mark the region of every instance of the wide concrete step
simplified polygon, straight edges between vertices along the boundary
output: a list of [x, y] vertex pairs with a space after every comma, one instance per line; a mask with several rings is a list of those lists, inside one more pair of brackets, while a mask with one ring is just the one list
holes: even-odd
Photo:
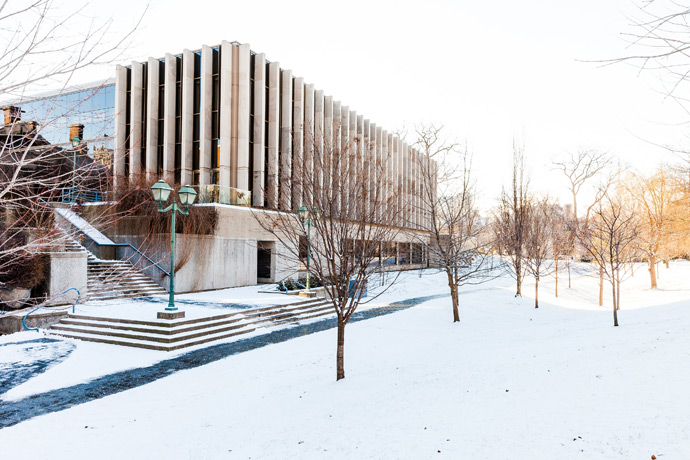
[[311, 319], [334, 314], [330, 301], [322, 299], [311, 299], [286, 305], [277, 305], [233, 312], [201, 318], [170, 320], [148, 320], [122, 319], [72, 314], [50, 329], [51, 333], [72, 338], [90, 341], [158, 350], [172, 350], [248, 333], [260, 328], [268, 328], [287, 325]]
[[97, 301], [108, 300], [112, 300], [134, 298], [147, 297], [155, 295], [162, 295], [162, 293], [154, 292], [131, 292], [127, 293], [123, 292], [116, 293], [108, 294], [103, 294], [97, 293], [89, 296], [89, 300]]
[[271, 324], [283, 324], [300, 321], [308, 318], [315, 314], [319, 316], [334, 313], [332, 306], [324, 306], [322, 307], [305, 310], [301, 310], [298, 312], [292, 312], [280, 313], [259, 319], [254, 322], [254, 324], [269, 323], [266, 327], [270, 327]]
[[60, 336], [87, 341], [101, 343], [140, 348], [163, 351], [172, 351], [184, 348], [207, 343], [213, 341], [229, 338], [246, 334], [251, 332], [255, 329], [247, 329], [245, 330], [220, 332], [206, 335], [200, 338], [190, 339], [172, 344], [166, 344], [134, 339], [125, 339], [114, 337], [108, 337], [97, 334], [70, 332], [56, 332], [55, 334]]
[[75, 319], [71, 317], [64, 319], [57, 325], [54, 328], [65, 326], [74, 327], [82, 327], [95, 328], [103, 330], [118, 330], [152, 334], [158, 334], [168, 336], [175, 334], [191, 332], [201, 330], [212, 327], [230, 325], [236, 325], [241, 328], [244, 325], [242, 317], [232, 316], [216, 320], [200, 322], [184, 325], [178, 325], [173, 328], [164, 324], [158, 326], [155, 322], [144, 326], [128, 324], [115, 321], [99, 321], [79, 319]]
[[237, 317], [242, 318], [241, 313], [237, 311], [206, 317], [189, 319], [167, 320], [147, 320], [121, 319], [93, 316], [70, 314], [69, 319], [88, 321], [94, 321], [105, 324], [116, 323], [142, 326], [163, 327], [169, 328], [216, 321]]
[[278, 321], [273, 324], [280, 325], [292, 324], [298, 322], [312, 319], [330, 315], [335, 315], [335, 313], [331, 307], [328, 307], [315, 312], [311, 312], [311, 314], [307, 314]]
[[81, 333], [101, 336], [109, 338], [132, 339], [144, 342], [153, 342], [167, 344], [173, 344], [210, 335], [232, 331], [238, 332], [250, 332], [256, 329], [244, 323], [223, 324], [215, 325], [206, 325], [202, 328], [196, 328], [191, 331], [187, 331], [179, 330], [171, 331], [167, 334], [163, 334], [159, 331], [149, 332], [139, 332], [127, 330], [117, 330], [109, 328], [96, 327], [81, 325], [77, 326], [63, 325], [61, 323], [52, 327], [51, 330], [60, 331], [57, 333]]
[[301, 303], [295, 307], [291, 306], [297, 304], [290, 304], [283, 306], [260, 309], [262, 311], [249, 312], [245, 315], [249, 318], [256, 317], [254, 318], [270, 319], [278, 316], [293, 315], [321, 306], [330, 305], [331, 302], [322, 300], [318, 302]]

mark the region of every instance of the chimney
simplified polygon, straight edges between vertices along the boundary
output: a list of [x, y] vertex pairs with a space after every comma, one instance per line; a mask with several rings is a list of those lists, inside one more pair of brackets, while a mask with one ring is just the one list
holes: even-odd
[[37, 131], [39, 124], [37, 121], [28, 121], [27, 124], [29, 126], [30, 130], [32, 133]]
[[77, 137], [82, 141], [84, 140], [83, 136], [84, 130], [84, 125], [82, 124], [73, 124], [68, 127], [70, 128], [69, 135], [69, 139], [68, 139], [71, 143], [71, 141], [75, 136]]
[[5, 106], [1, 108], [4, 113], [4, 125], [10, 125], [16, 122], [21, 121], [21, 108], [17, 106]]

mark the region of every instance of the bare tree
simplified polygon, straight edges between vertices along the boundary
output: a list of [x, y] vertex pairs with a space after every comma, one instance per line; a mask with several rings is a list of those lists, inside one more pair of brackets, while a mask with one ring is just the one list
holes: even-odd
[[444, 142], [442, 138], [442, 128], [431, 125], [420, 125], [415, 128], [417, 139], [415, 145], [421, 153], [417, 158], [417, 167], [421, 174], [420, 187], [421, 199], [420, 210], [423, 216], [421, 220], [421, 229], [429, 234], [428, 248], [431, 260], [445, 271], [452, 301], [454, 323], [460, 321], [459, 306], [459, 289], [462, 285], [479, 284], [495, 276], [493, 257], [484, 249], [490, 246], [486, 221], [480, 217], [475, 201], [476, 189], [471, 173], [471, 158], [466, 148], [460, 149], [458, 145]]
[[683, 88], [688, 84], [690, 73], [690, 61], [687, 56], [690, 49], [690, 40], [687, 35], [690, 30], [690, 7], [682, 2], [674, 1], [650, 1], [641, 2], [637, 14], [631, 18], [632, 27], [630, 31], [623, 34], [629, 39], [631, 52], [623, 57], [609, 60], [608, 63], [625, 62], [631, 62], [639, 65], [641, 70], [656, 72], [661, 76], [664, 93], [674, 100], [689, 113], [687, 107], [688, 99]]
[[674, 226], [673, 205], [677, 198], [671, 179], [662, 167], [650, 177], [644, 177], [637, 175], [632, 175], [626, 183], [626, 189], [633, 199], [641, 219], [640, 243], [639, 247], [645, 255], [647, 259], [650, 278], [650, 287], [653, 289], [657, 288], [657, 266], [659, 259], [666, 260], [671, 256], [672, 241], [676, 238], [675, 232], [679, 227]]
[[[611, 166], [611, 160], [608, 154], [591, 150], [579, 150], [576, 154], [571, 153], [568, 158], [558, 161], [553, 162], [554, 168], [562, 172], [568, 180], [568, 187], [572, 196], [573, 210], [573, 214], [576, 225], [578, 222], [578, 203], [577, 198], [584, 184], [602, 173]], [[597, 203], [596, 199], [592, 207]]]
[[[305, 168], [298, 182], [292, 182], [293, 192], [296, 183], [303, 185], [298, 197], [302, 206], [314, 216], [308, 223], [299, 218], [297, 213], [255, 211], [255, 215], [262, 227], [274, 236], [285, 249], [289, 258], [297, 265], [302, 260], [299, 239], [308, 237], [308, 225], [312, 226], [309, 250], [311, 258], [310, 274], [323, 285], [337, 317], [336, 380], [345, 378], [344, 357], [345, 327], [361, 303], [370, 280], [386, 267], [380, 263], [380, 248], [394, 241], [403, 232], [400, 226], [403, 208], [397, 198], [402, 194], [390, 181], [386, 181], [384, 172], [390, 163], [386, 157], [372, 157], [371, 144], [358, 137], [341, 140], [339, 124], [334, 123], [331, 129], [326, 129], [326, 135], [317, 131], [313, 136], [305, 135], [305, 151], [313, 152], [313, 168]], [[372, 171], [377, 179], [375, 184], [370, 179]], [[321, 177], [328, 177], [321, 186]], [[370, 204], [357, 206], [355, 203]], [[370, 161], [360, 161], [366, 157]]]
[[626, 275], [626, 271], [629, 266], [639, 232], [638, 224], [634, 213], [622, 203], [620, 197], [612, 197], [608, 193], [601, 202], [590, 220], [584, 223], [577, 234], [577, 238], [595, 263], [600, 267], [602, 277], [609, 281], [612, 291], [612, 302], [614, 321], [614, 326], [619, 326], [617, 313], [620, 307], [620, 286]]
[[526, 177], [524, 159], [524, 149], [514, 142], [513, 147], [512, 186], [510, 193], [503, 190], [495, 219], [496, 223], [495, 228], [498, 243], [507, 253], [509, 260], [510, 272], [516, 281], [516, 296], [522, 296], [522, 282], [526, 273], [525, 266], [525, 244], [529, 225], [530, 197], [528, 191], [530, 178]]
[[571, 288], [571, 265], [572, 259], [575, 249], [575, 229], [574, 222], [560, 210], [556, 211], [554, 208], [553, 218], [552, 247], [552, 251], [554, 263], [555, 289], [555, 297], [558, 297], [558, 293], [559, 273], [561, 262], [565, 263], [568, 274], [568, 288]]
[[549, 257], [553, 254], [551, 253], [554, 228], [554, 219], [552, 206], [549, 201], [548, 197], [539, 200], [535, 200], [529, 207], [527, 230], [525, 237], [525, 270], [535, 278], [535, 308], [539, 308], [539, 282], [542, 277], [550, 275], [553, 269], [553, 260]]
[[102, 191], [107, 185], [107, 174], [104, 167], [94, 162], [86, 153], [83, 143], [74, 148], [52, 143], [43, 136], [46, 129], [60, 121], [62, 117], [78, 107], [84, 101], [71, 101], [68, 107], [49, 103], [41, 119], [21, 120], [21, 105], [30, 95], [48, 86], [54, 89], [57, 96], [65, 92], [79, 71], [89, 66], [107, 63], [118, 57], [136, 27], [128, 33], [115, 37], [110, 34], [111, 20], [87, 22], [82, 16], [80, 7], [68, 12], [51, 0], [34, 0], [27, 3], [0, 2], [0, 101], [7, 105], [4, 109], [4, 121], [0, 131], [0, 289], [19, 280], [12, 274], [22, 267], [30, 265], [48, 248], [58, 250], [66, 244], [66, 235], [54, 226], [52, 202], [63, 200], [66, 191], [75, 202], [74, 190], [83, 189]]

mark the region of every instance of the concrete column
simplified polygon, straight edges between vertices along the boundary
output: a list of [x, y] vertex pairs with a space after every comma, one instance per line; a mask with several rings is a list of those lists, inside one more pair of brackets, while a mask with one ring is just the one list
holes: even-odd
[[222, 187], [230, 187], [234, 185], [231, 179], [231, 156], [233, 117], [233, 106], [232, 102], [233, 82], [233, 45], [226, 41], [222, 41], [220, 48], [220, 67], [219, 71], [220, 85], [220, 92], [219, 117], [220, 121], [219, 132], [219, 159], [218, 163], [219, 171], [219, 185]]
[[399, 218], [398, 225], [402, 227], [405, 225], [405, 200], [404, 196], [405, 192], [404, 183], [404, 168], [403, 143], [402, 139], [398, 138], [396, 139], [397, 149], [397, 176], [398, 180], [396, 189], [398, 190], [397, 195], [397, 205]]
[[147, 181], [152, 182], [158, 179], [158, 140], [159, 96], [160, 74], [160, 62], [156, 59], [149, 57], [147, 67], [147, 108], [146, 131], [146, 151], [145, 172]]
[[353, 207], [349, 212], [352, 217], [356, 217], [358, 214], [360, 194], [359, 186], [361, 185], [355, 177], [357, 173], [358, 163], [357, 159], [359, 146], [356, 140], [358, 136], [357, 129], [357, 111], [349, 111], [349, 138], [350, 148], [348, 152], [348, 177], [349, 185], [348, 190], [350, 194], [348, 198], [348, 202]]
[[261, 53], [254, 56], [254, 102], [253, 145], [253, 153], [252, 202], [255, 207], [264, 207], [265, 184], [264, 182], [265, 162], [265, 125], [266, 77], [266, 68], [265, 55]]
[[417, 152], [414, 148], [410, 147], [411, 157], [411, 195], [412, 207], [413, 227], [418, 230], [418, 211], [419, 209], [418, 196], [417, 161]]
[[333, 134], [330, 163], [330, 174], [331, 178], [330, 182], [332, 201], [332, 206], [335, 213], [339, 213], [342, 200], [341, 196], [342, 190], [340, 186], [342, 182], [342, 159], [341, 150], [342, 114], [341, 101], [333, 101]]
[[129, 152], [130, 165], [129, 166], [129, 173], [130, 181], [134, 183], [138, 182], [140, 178], [142, 170], [141, 155], [143, 124], [143, 64], [138, 62], [132, 62], [131, 69], [130, 115]]
[[398, 138], [394, 136], [393, 141], [392, 149], [393, 169], [392, 173], [393, 175], [393, 199], [396, 218], [394, 223], [400, 227], [402, 214], [401, 207], [401, 202], [400, 198], [402, 193], [401, 180], [401, 173], [400, 169], [401, 165], [400, 156], [400, 143]]
[[181, 126], [181, 144], [180, 183], [184, 185], [193, 183], [193, 134], [194, 92], [194, 64], [195, 56], [193, 52], [189, 50], [184, 50], [182, 61], [182, 77], [181, 75], [182, 89]]
[[250, 68], [251, 62], [249, 44], [242, 44], [235, 47], [238, 56], [237, 75], [237, 92], [238, 96], [237, 103], [237, 164], [236, 187], [242, 190], [248, 190], [250, 177], [249, 152], [249, 146], [250, 120]]
[[369, 214], [371, 215], [374, 222], [376, 221], [375, 211], [376, 207], [376, 192], [377, 185], [376, 178], [376, 156], [377, 152], [376, 135], [376, 124], [372, 122], [369, 126], [368, 151], [367, 161], [368, 163], [369, 179], [368, 183], [369, 191]]
[[415, 149], [415, 160], [416, 158], [415, 168], [416, 174], [415, 172], [416, 181], [415, 186], [417, 209], [416, 216], [417, 228], [420, 229], [422, 228], [422, 211], [423, 207], [422, 192], [422, 178], [421, 174], [422, 168], [422, 158], [421, 154], [419, 150]]
[[176, 122], [175, 118], [176, 102], [176, 58], [173, 54], [166, 53], [165, 57], [164, 76], [165, 80], [164, 95], [164, 115], [163, 168], [163, 177], [166, 182], [171, 185], [175, 183], [175, 140]]
[[369, 143], [370, 141], [370, 123], [368, 119], [363, 119], [362, 123], [361, 152], [360, 159], [363, 178], [363, 186], [362, 184], [363, 196], [362, 211], [368, 216], [370, 209], [370, 195], [371, 191], [370, 174], [370, 159], [371, 147]]
[[313, 167], [314, 184], [312, 193], [317, 194], [322, 194], [323, 183], [324, 133], [324, 90], [315, 90], [313, 99], [314, 112], [313, 133], [310, 131], [312, 135], [314, 147], [311, 155]]
[[217, 154], [217, 152], [212, 152], [212, 100], [213, 82], [212, 78], [213, 70], [213, 50], [210, 46], [203, 45], [201, 53], [200, 78], [200, 130], [199, 134], [200, 138], [199, 147], [200, 145], [199, 161], [200, 171], [199, 182], [201, 186], [211, 184], [212, 156]]
[[304, 146], [304, 156], [302, 166], [303, 173], [304, 178], [303, 191], [305, 202], [310, 204], [313, 203], [313, 195], [315, 183], [314, 180], [314, 84], [306, 84], [304, 90], [304, 122], [303, 126]]
[[356, 140], [355, 173], [357, 182], [358, 196], [355, 200], [357, 207], [357, 216], [360, 216], [364, 209], [363, 199], [366, 194], [366, 182], [363, 159], [364, 151], [363, 144], [364, 140], [363, 115], [358, 115], [356, 118]]
[[305, 88], [304, 79], [296, 76], [293, 80], [293, 102], [292, 157], [292, 206], [293, 210], [297, 210], [303, 203], [303, 182], [305, 170], [304, 167], [303, 148], [305, 147], [304, 138], [304, 118]]
[[391, 147], [390, 135], [386, 130], [382, 130], [382, 149], [381, 153], [382, 161], [382, 178], [380, 186], [383, 188], [382, 199], [385, 203], [382, 207], [382, 213], [380, 217], [384, 224], [390, 224], [390, 219], [387, 217], [391, 210], [390, 198], [392, 189], [391, 182], [392, 178], [391, 173], [392, 169], [391, 152]]
[[266, 199], [268, 208], [274, 209], [278, 209], [278, 190], [279, 153], [280, 125], [279, 127], [280, 116], [280, 70], [279, 63], [275, 62], [269, 63], [268, 76], [268, 127], [267, 137], [268, 147], [268, 162], [267, 166], [268, 174], [267, 194]]
[[376, 145], [375, 168], [376, 174], [375, 181], [375, 185], [377, 192], [375, 196], [377, 209], [378, 210], [375, 217], [377, 222], [381, 222], [381, 212], [384, 207], [381, 202], [384, 200], [386, 191], [385, 158], [383, 150], [384, 145], [383, 140], [385, 136], [381, 127], [377, 125], [376, 130]]
[[340, 144], [339, 161], [340, 177], [339, 186], [341, 190], [340, 195], [341, 199], [340, 206], [341, 213], [345, 215], [347, 214], [350, 195], [349, 191], [350, 145], [350, 116], [349, 107], [345, 106], [341, 106], [340, 127]]
[[291, 210], [291, 183], [292, 161], [292, 74], [291, 70], [283, 70], [281, 77], [281, 110], [280, 143], [280, 164], [279, 177], [280, 187], [279, 206], [281, 210], [287, 211]]
[[332, 165], [331, 158], [333, 151], [333, 100], [332, 96], [324, 96], [324, 114], [321, 159], [317, 163], [321, 165], [320, 176], [321, 174], [322, 194], [325, 203], [330, 202], [332, 196], [331, 191], [331, 183]]
[[127, 68], [119, 65], [116, 68], [115, 102], [115, 133], [114, 131], [115, 142], [113, 156], [113, 171], [114, 181], [113, 185], [116, 192], [125, 185], [125, 158], [127, 146], [126, 113], [127, 83]]
[[410, 226], [410, 182], [409, 178], [410, 170], [410, 154], [407, 142], [402, 141], [402, 194], [403, 224], [406, 228]]

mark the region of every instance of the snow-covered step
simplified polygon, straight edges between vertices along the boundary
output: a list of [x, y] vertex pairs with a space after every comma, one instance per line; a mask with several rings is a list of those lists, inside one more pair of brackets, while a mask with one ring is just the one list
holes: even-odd
[[54, 333], [62, 335], [72, 333], [80, 333], [96, 335], [109, 338], [130, 339], [147, 342], [153, 342], [167, 344], [172, 344], [193, 339], [198, 339], [207, 336], [232, 331], [237, 333], [253, 331], [255, 328], [247, 324], [241, 323], [235, 323], [228, 325], [205, 325], [205, 327], [191, 331], [179, 330], [168, 331], [168, 334], [164, 334], [159, 331], [153, 332], [139, 332], [128, 330], [116, 330], [109, 328], [96, 327], [80, 325], [81, 326], [72, 326], [59, 324], [51, 327], [51, 331], [55, 331]]
[[166, 320], [146, 320], [124, 319], [82, 315], [70, 314], [68, 318], [72, 320], [94, 321], [106, 324], [119, 323], [132, 325], [147, 326], [166, 327], [170, 328], [174, 327], [183, 326], [221, 320], [236, 317], [242, 317], [242, 313], [238, 311], [205, 317], [188, 319]]
[[80, 326], [91, 327], [103, 329], [110, 329], [125, 330], [137, 332], [155, 333], [167, 335], [193, 331], [215, 326], [220, 326], [226, 324], [240, 323], [244, 319], [238, 316], [233, 316], [229, 317], [208, 321], [172, 326], [163, 325], [153, 322], [143, 325], [133, 324], [129, 324], [114, 320], [110, 321], [97, 321], [86, 319], [76, 319], [69, 317], [62, 320], [59, 325]]
[[332, 306], [329, 301], [322, 299], [309, 300], [285, 305], [277, 305], [239, 311], [202, 318], [182, 319], [170, 321], [164, 320], [145, 320], [125, 319], [80, 315], [70, 315], [50, 329], [51, 333], [67, 337], [112, 344], [162, 350], [171, 350], [244, 334], [253, 331], [257, 328], [281, 326], [305, 320], [333, 314]]
[[172, 351], [184, 348], [203, 344], [214, 341], [229, 338], [246, 334], [254, 331], [256, 329], [248, 329], [238, 331], [220, 332], [209, 334], [199, 338], [189, 339], [170, 344], [156, 343], [143, 340], [131, 339], [124, 339], [113, 337], [106, 337], [101, 335], [95, 334], [71, 332], [68, 333], [56, 334], [64, 337], [78, 339], [86, 341], [102, 343], [163, 351]]

